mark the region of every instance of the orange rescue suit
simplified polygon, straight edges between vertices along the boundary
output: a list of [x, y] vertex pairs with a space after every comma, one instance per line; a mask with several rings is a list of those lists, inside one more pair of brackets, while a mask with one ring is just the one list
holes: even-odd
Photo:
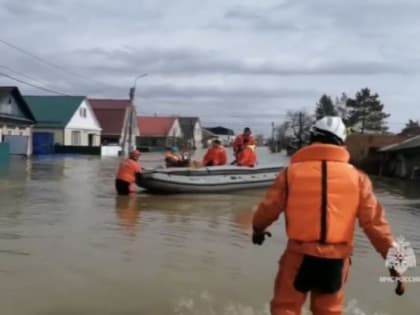
[[131, 184], [135, 183], [136, 181], [136, 174], [141, 173], [141, 167], [140, 163], [135, 161], [131, 159], [126, 159], [120, 163], [116, 178], [127, 182]]
[[[295, 278], [305, 255], [316, 257], [344, 260], [342, 284], [346, 282], [349, 265], [349, 259], [353, 251], [353, 237], [355, 225], [357, 220], [376, 250], [385, 258], [389, 249], [392, 245], [393, 239], [390, 227], [385, 217], [384, 210], [374, 195], [369, 177], [349, 164], [350, 155], [344, 147], [325, 144], [313, 144], [300, 150], [293, 155], [289, 167], [279, 174], [274, 184], [268, 191], [253, 217], [253, 230], [262, 232], [276, 220], [283, 211], [285, 213], [288, 244], [280, 262], [279, 272], [276, 278], [274, 295], [271, 305], [272, 315], [299, 315], [307, 295], [297, 290], [294, 285]], [[314, 314], [342, 314], [344, 298], [344, 290], [342, 286], [338, 292], [330, 294], [311, 293], [311, 308]]]
[[244, 149], [244, 140], [247, 139], [248, 141], [248, 143], [246, 144], [256, 146], [256, 142], [255, 138], [251, 135], [247, 136], [243, 134], [236, 137], [233, 143], [233, 149], [236, 155], [239, 152]]
[[256, 161], [257, 159], [255, 151], [249, 146], [248, 146], [240, 152], [238, 157], [237, 164], [239, 166], [244, 166], [253, 167], [256, 165]]
[[210, 148], [209, 148], [203, 159], [203, 165], [208, 166], [217, 166], [226, 165], [227, 161], [227, 155], [226, 150], [222, 147], [212, 147]]

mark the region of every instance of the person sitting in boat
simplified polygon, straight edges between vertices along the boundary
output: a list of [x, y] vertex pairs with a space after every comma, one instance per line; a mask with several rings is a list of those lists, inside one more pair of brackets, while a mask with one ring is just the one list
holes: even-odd
[[236, 162], [238, 159], [238, 157], [241, 151], [245, 149], [245, 145], [244, 141], [247, 140], [248, 144], [251, 145], [256, 145], [256, 141], [252, 134], [252, 133], [249, 127], [245, 127], [244, 130], [243, 134], [240, 135], [236, 137], [233, 143], [233, 147], [234, 155]]
[[185, 160], [183, 156], [181, 155], [178, 147], [175, 146], [166, 152], [165, 157], [165, 163], [166, 167], [183, 167], [188, 166], [190, 161], [189, 160]]
[[121, 195], [128, 195], [136, 192], [135, 187], [136, 180], [141, 176], [142, 170], [141, 164], [139, 163], [139, 159], [141, 154], [137, 149], [129, 153], [129, 158], [121, 162], [118, 169], [115, 182], [115, 186], [118, 194]]
[[219, 166], [226, 165], [227, 161], [227, 154], [225, 148], [221, 145], [221, 141], [217, 139], [212, 142], [212, 147], [208, 149], [208, 150], [203, 159], [203, 165], [206, 166]]
[[257, 161], [256, 150], [256, 146], [251, 144], [250, 143], [248, 139], [244, 139], [244, 147], [240, 152], [237, 159], [236, 164], [239, 166], [255, 167]]

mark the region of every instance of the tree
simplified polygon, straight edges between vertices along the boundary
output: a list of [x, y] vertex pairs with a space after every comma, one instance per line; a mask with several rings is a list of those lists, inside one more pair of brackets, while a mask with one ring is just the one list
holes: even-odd
[[409, 119], [408, 123], [407, 123], [400, 133], [401, 135], [408, 136], [414, 136], [420, 134], [420, 125], [418, 121], [416, 121]]
[[348, 98], [346, 102], [346, 106], [348, 111], [348, 116], [345, 122], [348, 127], [353, 127], [353, 129], [358, 129], [362, 133], [367, 131], [374, 132], [379, 132], [383, 133], [387, 131], [386, 120], [390, 115], [390, 114], [383, 112], [384, 106], [379, 99], [379, 95], [375, 94], [371, 95], [370, 89], [365, 88], [357, 92], [354, 99]]
[[308, 114], [304, 111], [289, 111], [287, 114], [287, 122], [289, 123], [288, 136], [289, 141], [288, 145], [296, 149], [300, 149], [309, 142], [310, 136], [310, 131], [314, 120], [312, 116]]
[[321, 119], [322, 117], [329, 116], [335, 116], [338, 114], [333, 102], [330, 96], [329, 96], [325, 94], [323, 95], [322, 95], [319, 101], [316, 106], [316, 111], [315, 113], [316, 119]]

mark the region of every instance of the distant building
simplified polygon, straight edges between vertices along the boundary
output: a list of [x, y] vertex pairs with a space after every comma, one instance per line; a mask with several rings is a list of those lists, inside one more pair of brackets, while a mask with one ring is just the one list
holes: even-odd
[[230, 146], [233, 142], [235, 138], [234, 130], [230, 129], [224, 127], [218, 126], [217, 127], [213, 127], [209, 128], [208, 127], [204, 128], [206, 129], [212, 133], [217, 136], [217, 138], [221, 141], [224, 146]]
[[[85, 96], [26, 96], [24, 97], [36, 119], [36, 123], [33, 134], [33, 140], [34, 154], [45, 154], [54, 153], [54, 147], [84, 147], [95, 147], [99, 148], [100, 144], [101, 128], [93, 110], [88, 100]], [[72, 148], [67, 149], [72, 150]]]
[[377, 135], [369, 134], [357, 134], [355, 133], [348, 136], [345, 143], [348, 150], [351, 156], [351, 162], [358, 167], [359, 167], [369, 173], [378, 174], [380, 170], [379, 170], [381, 158], [381, 154], [379, 153], [379, 149], [385, 146], [397, 143], [403, 140], [404, 138], [400, 136], [396, 135], [376, 134]]
[[121, 150], [129, 151], [129, 145], [136, 146], [136, 138], [140, 135], [137, 122], [137, 116], [135, 108], [130, 100], [126, 99], [88, 99], [102, 128], [101, 137], [101, 146], [119, 146], [120, 151]]
[[17, 87], [0, 87], [0, 143], [7, 143], [8, 145], [3, 144], [2, 146], [5, 153], [6, 146], [9, 153], [12, 154], [30, 156], [32, 153], [32, 136], [33, 126], [36, 121], [34, 116], [27, 103]]
[[393, 144], [383, 147], [378, 150], [382, 155], [380, 173], [382, 175], [411, 179], [420, 179], [420, 135], [418, 135]]
[[206, 148], [210, 147], [212, 142], [214, 139], [218, 139], [217, 135], [212, 132], [209, 130], [205, 128], [203, 128], [202, 131], [203, 136], [202, 143], [204, 148]]
[[179, 146], [182, 144], [183, 136], [182, 130], [178, 118], [174, 117], [145, 116], [144, 116], [137, 116], [137, 122], [140, 134], [137, 138], [136, 144], [139, 149], [144, 150], [155, 150], [164, 149], [169, 146]]
[[189, 149], [193, 149], [202, 148], [203, 133], [201, 123], [199, 117], [177, 117], [183, 134], [184, 146]]

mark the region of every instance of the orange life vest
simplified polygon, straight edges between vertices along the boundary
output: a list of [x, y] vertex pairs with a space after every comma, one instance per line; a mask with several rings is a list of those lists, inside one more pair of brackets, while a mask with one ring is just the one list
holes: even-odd
[[247, 136], [243, 134], [236, 137], [232, 145], [235, 153], [240, 153], [238, 152], [244, 149], [244, 142], [246, 138], [248, 141], [248, 145], [252, 145], [256, 146], [256, 142], [255, 138], [251, 135]]
[[255, 152], [252, 147], [253, 146], [247, 146], [247, 147], [243, 149], [240, 153], [237, 161], [237, 165], [240, 166], [244, 166], [253, 167], [255, 166], [257, 161], [257, 157]]
[[287, 170], [288, 194], [286, 212], [286, 226], [289, 239], [304, 242], [319, 242], [325, 244], [333, 244], [352, 243], [359, 202], [360, 189], [358, 172], [349, 162], [350, 156], [346, 148], [325, 144], [314, 144], [300, 150], [292, 156], [290, 165]]
[[213, 166], [218, 166], [225, 165], [227, 162], [227, 157], [226, 150], [222, 147], [211, 147], [213, 148], [209, 148], [206, 154], [203, 159], [203, 164], [206, 166], [212, 165]]
[[136, 179], [136, 175], [137, 173], [141, 173], [141, 167], [139, 163], [131, 159], [128, 159], [121, 162], [117, 173], [117, 179], [123, 180], [129, 183], [135, 183]]

